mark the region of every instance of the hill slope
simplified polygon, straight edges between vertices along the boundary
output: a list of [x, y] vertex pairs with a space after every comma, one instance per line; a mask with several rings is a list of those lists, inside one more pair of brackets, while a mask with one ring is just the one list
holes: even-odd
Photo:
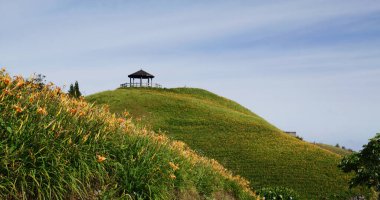
[[294, 189], [305, 199], [321, 199], [327, 197], [331, 199], [344, 199], [358, 191], [349, 191], [347, 186], [348, 176], [340, 172], [336, 167], [341, 157], [339, 155], [323, 149], [285, 134], [275, 127], [247, 109], [234, 102], [201, 89], [182, 88], [165, 89], [129, 88], [103, 92], [85, 97], [88, 101], [100, 104], [108, 104], [111, 111], [119, 114], [127, 110], [137, 120], [156, 130], [164, 131], [172, 138], [182, 140], [192, 148], [205, 155], [216, 159], [232, 171], [249, 179], [255, 188], [267, 186], [282, 186]]
[[166, 136], [156, 134], [131, 122], [130, 118], [126, 117], [117, 118], [103, 108], [91, 105], [81, 99], [77, 100], [70, 98], [58, 88], [51, 85], [41, 85], [35, 84], [31, 81], [27, 82], [21, 77], [12, 78], [2, 70], [0, 76], [0, 199], [180, 199], [256, 199], [245, 180], [239, 177], [235, 177], [214, 160], [199, 156], [182, 142], [169, 140]]
[[334, 147], [336, 146], [320, 143], [316, 143], [315, 145], [319, 146], [319, 147], [327, 150], [342, 156], [350, 155], [352, 152], [352, 151], [345, 149], [343, 149], [339, 147]]

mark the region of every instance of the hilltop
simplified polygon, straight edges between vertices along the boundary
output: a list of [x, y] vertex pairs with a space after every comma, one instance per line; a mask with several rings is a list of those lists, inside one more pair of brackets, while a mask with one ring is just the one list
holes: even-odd
[[161, 134], [157, 134], [132, 122], [130, 116], [126, 113], [118, 117], [108, 112], [106, 108], [89, 104], [83, 99], [74, 99], [63, 93], [61, 89], [50, 84], [46, 85], [37, 84], [33, 81], [27, 81], [20, 77], [11, 78], [3, 69], [0, 74], [0, 199], [181, 199], [257, 199], [246, 180], [238, 176], [234, 176], [216, 161], [199, 155], [182, 142], [172, 140]]
[[175, 140], [181, 140], [201, 154], [215, 159], [235, 173], [247, 178], [255, 189], [270, 186], [281, 186], [293, 189], [304, 199], [346, 199], [364, 191], [348, 190], [349, 175], [343, 173], [336, 167], [342, 157], [338, 154], [324, 149], [286, 134], [259, 116], [235, 102], [201, 89], [189, 88], [159, 89], [151, 88], [125, 88], [102, 92], [86, 97], [88, 101], [98, 104], [105, 104], [109, 106], [110, 111], [120, 115], [126, 111], [130, 113], [133, 119], [156, 131], [162, 131]]

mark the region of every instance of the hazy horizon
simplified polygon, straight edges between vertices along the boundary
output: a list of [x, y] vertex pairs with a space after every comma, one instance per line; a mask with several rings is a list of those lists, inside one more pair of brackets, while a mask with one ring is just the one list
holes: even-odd
[[45, 0], [25, 1], [0, 1], [0, 11], [3, 15], [0, 21], [0, 64], [14, 75], [28, 76], [34, 73], [46, 74], [48, 80], [62, 86], [78, 81], [84, 95], [117, 88], [120, 84], [128, 81], [128, 75], [142, 68], [156, 77], [153, 81], [167, 87], [194, 87], [206, 89], [237, 102], [248, 108], [284, 131], [295, 131], [306, 140], [342, 146], [358, 150], [380, 131], [380, 41], [380, 3], [375, 1], [299, 1], [179, 1], [154, 1], [138, 2], [117, 0], [103, 1]]

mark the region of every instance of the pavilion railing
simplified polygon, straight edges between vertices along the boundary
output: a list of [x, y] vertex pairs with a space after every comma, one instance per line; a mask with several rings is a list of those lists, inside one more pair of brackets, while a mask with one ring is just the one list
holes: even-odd
[[160, 84], [154, 83], [156, 84], [146, 83], [124, 83], [119, 86], [123, 88], [128, 87], [149, 87], [158, 88], [162, 88], [162, 85]]

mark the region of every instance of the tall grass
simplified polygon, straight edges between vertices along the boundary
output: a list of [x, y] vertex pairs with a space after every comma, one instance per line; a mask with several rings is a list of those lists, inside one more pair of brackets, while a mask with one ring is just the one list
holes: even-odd
[[221, 191], [239, 199], [256, 199], [246, 180], [231, 173], [214, 160], [199, 156], [182, 142], [171, 140], [164, 136], [132, 123], [128, 112], [121, 118], [109, 113], [106, 106], [98, 107], [88, 103], [82, 99], [71, 99], [58, 88], [49, 83], [42, 88], [30, 81], [26, 81], [21, 77], [11, 77], [3, 69], [0, 73], [0, 199], [143, 199], [173, 199], [189, 191], [194, 191], [199, 198], [213, 197]]

